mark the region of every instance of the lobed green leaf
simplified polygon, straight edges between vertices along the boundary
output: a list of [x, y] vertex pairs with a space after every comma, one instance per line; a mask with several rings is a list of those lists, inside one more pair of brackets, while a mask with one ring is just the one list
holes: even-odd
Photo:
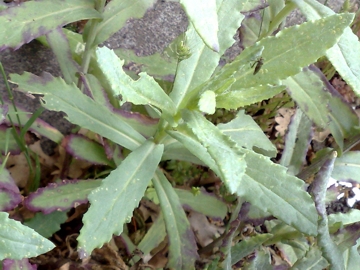
[[10, 75], [13, 82], [19, 85], [20, 91], [39, 94], [43, 94], [42, 101], [42, 105], [49, 110], [62, 111], [66, 112], [69, 121], [82, 127], [86, 128], [119, 144], [131, 150], [136, 149], [146, 139], [127, 123], [111, 111], [111, 109], [100, 105], [90, 98], [80, 92], [80, 91], [74, 84], [70, 85], [66, 84], [63, 79], [54, 77], [48, 73], [44, 73], [43, 77], [39, 77], [30, 73], [25, 72], [23, 75], [13, 74]]
[[111, 172], [109, 176], [103, 180], [101, 186], [93, 190], [88, 197], [91, 204], [91, 206], [84, 216], [83, 221], [84, 225], [80, 232], [80, 236], [78, 237], [80, 258], [89, 257], [93, 249], [101, 246], [110, 240], [113, 234], [118, 235], [122, 233], [124, 224], [130, 221], [134, 208], [137, 206], [154, 174], [156, 167], [160, 161], [163, 150], [163, 145], [157, 145], [150, 141], [147, 141], [127, 156], [117, 169]]
[[[244, 158], [244, 154], [237, 148], [236, 144], [221, 132], [221, 131], [198, 112], [187, 111], [183, 111], [183, 118], [188, 129], [192, 131], [196, 138], [206, 150], [207, 153], [216, 164], [215, 167], [212, 162], [208, 165], [213, 168], [217, 167], [216, 172], [228, 187], [230, 192], [233, 193], [238, 189], [241, 184], [241, 180], [246, 168], [246, 164]], [[191, 150], [188, 148], [192, 153], [200, 158], [195, 152], [199, 149], [193, 149]], [[181, 131], [181, 127], [179, 127], [179, 131]], [[206, 163], [206, 159], [202, 161]]]
[[[335, 45], [326, 52], [327, 57], [342, 77], [352, 88], [359, 97], [360, 93], [359, 90], [360, 88], [360, 64], [358, 60], [360, 57], [360, 44], [358, 41], [358, 37], [355, 35], [350, 27], [346, 27], [343, 34]], [[328, 7], [316, 1], [312, 0], [298, 1], [300, 0], [292, 0], [292, 2], [296, 4], [301, 11], [308, 20], [313, 20], [328, 16], [335, 14], [335, 12]]]
[[175, 112], [175, 107], [172, 101], [159, 85], [156, 82], [153, 78], [144, 73], [140, 73], [140, 78], [136, 81], [133, 80], [123, 71], [122, 66], [124, 61], [120, 60], [113, 51], [105, 47], [101, 48], [98, 48], [96, 52], [98, 64], [110, 84], [114, 96], [118, 96], [122, 98], [122, 102], [130, 102], [136, 105], [149, 105], [154, 106], [162, 110], [164, 114], [167, 114], [170, 118]]
[[[231, 90], [236, 90], [270, 84], [271, 85], [279, 85], [281, 80], [286, 79], [287, 77], [295, 75], [300, 72], [302, 68], [314, 62], [338, 41], [344, 30], [353, 20], [353, 14], [339, 14], [287, 28], [279, 32], [276, 36], [272, 36], [262, 39], [253, 46], [245, 49], [233, 62], [225, 66], [221, 69], [217, 80], [225, 80], [232, 75], [237, 81], [231, 86]], [[250, 61], [260, 61], [260, 58], [255, 55], [261, 48], [264, 48], [261, 55], [263, 64], [260, 70], [255, 74]]]
[[20, 259], [34, 257], [49, 251], [55, 247], [53, 243], [48, 240], [37, 233], [32, 229], [23, 225], [19, 222], [9, 218], [8, 213], [0, 212], [0, 260], [7, 259], [13, 259], [18, 260]]

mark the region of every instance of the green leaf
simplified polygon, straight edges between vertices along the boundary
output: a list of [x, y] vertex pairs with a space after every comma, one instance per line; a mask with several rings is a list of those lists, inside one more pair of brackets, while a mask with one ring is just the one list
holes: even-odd
[[202, 94], [200, 98], [198, 106], [200, 111], [205, 113], [208, 114], [214, 114], [215, 112], [216, 103], [215, 94], [213, 91], [208, 90], [203, 93]]
[[[357, 60], [360, 59], [360, 44], [358, 41], [358, 37], [355, 35], [350, 27], [346, 27], [343, 34], [337, 43], [325, 53], [328, 59], [340, 74], [343, 79], [349, 84], [358, 96], [360, 95], [359, 88], [360, 90], [360, 62]], [[333, 15], [335, 12], [329, 8], [322, 4], [316, 1], [312, 0], [298, 1], [300, 0], [292, 0], [292, 2], [296, 4], [301, 11], [307, 18], [309, 20], [319, 19], [319, 18]]]
[[161, 211], [158, 216], [150, 228], [147, 232], [146, 234], [139, 244], [137, 248], [141, 250], [144, 254], [145, 255], [150, 254], [151, 251], [158, 246], [165, 239], [166, 235], [164, 217]]
[[171, 99], [166, 94], [153, 78], [144, 73], [140, 73], [140, 79], [134, 81], [123, 71], [122, 66], [124, 61], [120, 60], [113, 51], [105, 47], [101, 48], [98, 48], [96, 52], [98, 64], [111, 86], [114, 96], [121, 96], [123, 102], [130, 102], [136, 105], [149, 105], [157, 107], [170, 117], [175, 113], [174, 107], [175, 107]]
[[96, 36], [94, 45], [100, 44], [105, 41], [124, 26], [127, 21], [132, 18], [139, 18], [143, 16], [147, 10], [154, 4], [155, 0], [113, 0], [107, 4], [104, 9], [102, 21], [97, 25], [96, 30]]
[[328, 263], [322, 256], [322, 254], [318, 247], [314, 246], [312, 246], [305, 256], [299, 260], [293, 265], [291, 269], [294, 270], [301, 270], [305, 269], [312, 270], [322, 270], [326, 268], [329, 264]]
[[167, 266], [168, 268], [179, 269], [195, 269], [195, 262], [198, 257], [196, 246], [195, 237], [192, 231], [188, 220], [182, 207], [178, 197], [171, 185], [162, 172], [158, 169], [152, 181], [159, 199], [166, 226], [169, 239], [169, 260]]
[[180, 201], [183, 206], [187, 211], [191, 210], [196, 211], [203, 214], [207, 216], [219, 218], [224, 219], [228, 211], [227, 206], [224, 202], [217, 198], [213, 195], [206, 192], [203, 188], [198, 194], [194, 195], [191, 191], [182, 189], [174, 189]]
[[16, 260], [26, 258], [34, 257], [47, 252], [56, 246], [51, 242], [37, 233], [32, 229], [23, 225], [19, 222], [9, 218], [8, 213], [0, 212], [0, 260], [7, 259], [14, 259]]
[[269, 252], [264, 249], [259, 249], [255, 251], [255, 258], [250, 263], [250, 267], [247, 269], [255, 270], [259, 269], [266, 270], [273, 270], [273, 266], [271, 264], [271, 258]]
[[[226, 91], [220, 94], [216, 98], [216, 108], [224, 108], [229, 110], [232, 109], [238, 109], [239, 107], [243, 107], [249, 105], [268, 99], [278, 94], [286, 88], [283, 86], [259, 85], [254, 87], [246, 88], [242, 88], [230, 91]], [[234, 89], [233, 85], [229, 87]]]
[[[120, 59], [125, 59], [126, 63], [131, 62], [139, 64], [141, 71], [146, 73], [154, 77], [158, 78], [165, 79], [167, 75], [174, 74], [176, 69], [177, 63], [177, 59], [170, 58], [166, 57], [160, 53], [156, 53], [148, 56], [137, 56], [133, 50], [127, 50], [123, 48], [118, 48], [113, 50]], [[180, 42], [175, 39], [172, 43], [176, 44]], [[174, 47], [175, 45], [170, 44], [169, 47]], [[174, 54], [176, 58], [176, 50]]]
[[350, 151], [345, 153], [340, 157], [338, 157], [335, 161], [334, 168], [332, 172], [332, 177], [339, 181], [351, 179], [360, 183], [360, 151]]
[[79, 65], [75, 62], [71, 56], [71, 53], [68, 41], [64, 33], [63, 32], [62, 28], [58, 27], [46, 35], [47, 40], [52, 50], [55, 55], [60, 67], [63, 77], [67, 84], [77, 83], [78, 79], [76, 75], [80, 70]]
[[216, 53], [207, 47], [190, 24], [189, 28], [186, 33], [185, 45], [190, 49], [191, 55], [188, 59], [181, 61], [178, 65], [173, 90], [170, 95], [171, 99], [174, 101], [176, 108], [182, 108], [186, 106], [188, 94], [189, 92], [210, 78], [218, 64], [221, 56], [235, 41], [233, 37], [241, 22], [244, 17], [240, 12], [241, 5], [239, 5], [237, 0], [217, 0], [217, 13], [219, 30], [217, 35], [220, 45], [219, 53]]
[[24, 222], [24, 226], [25, 225], [33, 229], [41, 235], [46, 238], [50, 237], [56, 232], [60, 229], [60, 225], [66, 221], [68, 217], [66, 212], [56, 211], [46, 215], [45, 215], [41, 213], [36, 213], [34, 217], [31, 219]]
[[110, 240], [113, 234], [118, 235], [122, 233], [124, 223], [129, 222], [131, 218], [133, 210], [138, 204], [144, 193], [149, 182], [153, 176], [156, 168], [160, 161], [163, 150], [163, 145], [157, 145], [150, 141], [147, 141], [127, 156], [117, 169], [111, 172], [109, 176], [103, 180], [102, 185], [90, 193], [89, 200], [92, 205], [84, 216], [83, 221], [84, 225], [80, 232], [78, 239], [79, 245], [79, 253], [81, 258], [88, 257], [94, 248], [99, 247]]
[[27, 208], [33, 211], [42, 211], [45, 215], [57, 210], [60, 211], [64, 211], [69, 209], [79, 204], [88, 202], [88, 196], [91, 191], [100, 186], [102, 180], [64, 180], [59, 183], [51, 183], [46, 187], [37, 189], [37, 191], [30, 194], [25, 200], [25, 204]]
[[80, 135], [69, 135], [63, 140], [62, 145], [66, 150], [69, 153], [73, 156], [78, 159], [89, 161], [93, 164], [107, 165], [110, 166], [115, 167], [114, 162], [108, 159], [105, 151], [104, 146], [100, 145], [100, 144], [85, 137]]
[[[194, 134], [196, 138], [207, 151], [213, 161], [209, 164], [206, 163], [207, 160], [203, 160], [210, 168], [214, 167], [219, 169], [215, 171], [228, 187], [230, 192], [233, 193], [238, 189], [241, 184], [241, 179], [244, 173], [245, 173], [246, 165], [244, 158], [244, 154], [240, 152], [235, 143], [226, 136], [215, 126], [210, 122], [199, 112], [183, 111], [183, 118], [187, 126]], [[189, 149], [193, 154], [198, 156], [201, 159], [197, 154], [198, 149]], [[177, 129], [181, 132], [183, 129], [180, 125]], [[216, 163], [216, 167], [212, 165], [214, 161]]]
[[357, 241], [357, 244], [353, 246], [349, 249], [344, 252], [343, 254], [345, 265], [345, 269], [348, 270], [356, 269], [360, 264], [360, 256], [358, 250], [360, 243], [360, 241]]
[[304, 164], [309, 144], [311, 139], [312, 131], [312, 123], [305, 114], [303, 114], [302, 110], [298, 108], [289, 125], [288, 131], [286, 135], [285, 145], [280, 162], [281, 165], [288, 168], [288, 173], [292, 175], [297, 175], [301, 170]]
[[327, 92], [322, 82], [319, 77], [310, 70], [308, 68], [304, 68], [303, 71], [282, 81], [287, 86], [289, 95], [295, 100], [297, 104], [306, 115], [317, 125], [322, 128], [327, 127], [330, 121], [329, 114], [329, 100], [331, 96], [329, 92]]
[[162, 157], [162, 160], [181, 160], [190, 162], [196, 164], [200, 165], [204, 165], [205, 164], [194, 155], [182, 144], [180, 142], [169, 136], [167, 136], [166, 140], [163, 141], [165, 146], [164, 153]]
[[[218, 76], [217, 80], [225, 80], [232, 75], [237, 81], [231, 86], [231, 90], [235, 90], [269, 84], [274, 85], [278, 85], [280, 81], [290, 76], [295, 75], [301, 71], [301, 68], [309, 65], [325, 54], [326, 50], [333, 46], [340, 37], [344, 29], [353, 21], [353, 14], [339, 14], [287, 28], [279, 32], [276, 36], [272, 36], [262, 39], [252, 47], [247, 48], [231, 63], [225, 66], [220, 70], [221, 76]], [[258, 73], [253, 74], [253, 69], [248, 59], [253, 57], [252, 61], [256, 61], [254, 53], [263, 47], [264, 49], [261, 56], [263, 59], [263, 65]]]
[[261, 129], [252, 118], [248, 115], [246, 115], [244, 110], [240, 110], [234, 119], [228, 123], [224, 124], [218, 124], [217, 126], [225, 135], [229, 136], [232, 140], [236, 142], [239, 147], [244, 147], [248, 149], [256, 151], [265, 154], [271, 157], [275, 156], [277, 152], [276, 148], [267, 137]]
[[272, 234], [268, 234], [264, 233], [266, 234], [261, 234], [245, 239], [238, 243], [233, 246], [231, 250], [231, 263], [232, 265], [237, 263], [238, 262], [243, 258], [251, 253], [256, 249], [262, 245], [262, 244], [273, 236]]
[[200, 0], [196, 1], [188, 0], [180, 0], [180, 4], [182, 4], [190, 20], [199, 36], [200, 36], [206, 45], [212, 50], [218, 52], [220, 48], [217, 34], [218, 30], [217, 4], [217, 0]]
[[[201, 164], [205, 164], [214, 171], [217, 175], [221, 175], [220, 169], [216, 162], [213, 158], [208, 152], [207, 148], [203, 145], [201, 143], [196, 136], [190, 129], [183, 125], [178, 127], [178, 131], [167, 130], [167, 133], [180, 142], [182, 145], [181, 151], [185, 146], [188, 152], [193, 156], [194, 156], [199, 160]], [[191, 161], [191, 156], [187, 156], [185, 150], [185, 154], [181, 155], [186, 158], [188, 158], [184, 161]], [[177, 159], [176, 155], [173, 153], [171, 156], [169, 152], [167, 155], [168, 158], [173, 157], [172, 159]], [[176, 147], [170, 148], [176, 150], [177, 148], [177, 144]], [[198, 164], [197, 161], [193, 163]]]
[[337, 96], [333, 96], [329, 101], [330, 113], [329, 115], [331, 120], [329, 127], [332, 135], [333, 135], [335, 140], [339, 147], [339, 153], [342, 153], [344, 145], [344, 140], [351, 137], [351, 136], [359, 133], [358, 127], [359, 125], [359, 119], [356, 113], [346, 101], [344, 101], [342, 97]]
[[336, 231], [344, 226], [352, 224], [358, 222], [360, 222], [360, 210], [356, 209], [350, 209], [349, 212], [345, 213], [338, 213], [332, 214], [328, 216], [328, 224], [330, 232], [336, 232]]
[[233, 141], [204, 118], [200, 113], [184, 111], [184, 119], [189, 127], [181, 125], [178, 128], [178, 132], [172, 131], [168, 131], [169, 134], [180, 141], [192, 153], [200, 159], [214, 171], [224, 182], [231, 192], [236, 194], [252, 204], [266, 212], [266, 211], [302, 232], [311, 235], [315, 235], [317, 230], [317, 216], [312, 199], [304, 189], [304, 182], [293, 176], [286, 174], [286, 168], [273, 163], [266, 157], [249, 150], [237, 147]]
[[63, 79], [54, 77], [47, 73], [43, 73], [43, 77], [39, 77], [30, 73], [25, 72], [23, 75], [11, 74], [10, 76], [13, 82], [19, 85], [20, 91], [39, 94], [43, 94], [42, 101], [42, 105], [49, 110], [62, 111], [66, 112], [69, 121], [82, 127], [88, 129], [117, 143], [131, 150], [136, 149], [145, 139], [141, 134], [136, 131], [128, 124], [106, 107], [98, 104], [93, 100], [80, 92], [80, 91], [74, 84], [70, 85], [66, 84]]
[[46, 34], [55, 28], [60, 26], [60, 27], [72, 22], [88, 19], [100, 19], [101, 17], [99, 13], [94, 9], [94, 4], [92, 0], [65, 0], [63, 1], [31, 1], [16, 5], [0, 12], [0, 25], [6, 25], [6, 27], [2, 27], [0, 31], [0, 51], [8, 47], [16, 49], [38, 37]]
[[235, 193], [255, 206], [270, 213], [279, 219], [300, 231], [309, 235], [316, 235], [317, 227], [317, 215], [313, 201], [308, 193], [304, 189], [304, 182], [296, 177], [286, 174], [286, 168], [282, 166], [273, 163], [266, 157], [246, 149], [241, 149], [245, 154], [245, 160], [247, 165], [245, 174], [241, 181], [241, 185]]

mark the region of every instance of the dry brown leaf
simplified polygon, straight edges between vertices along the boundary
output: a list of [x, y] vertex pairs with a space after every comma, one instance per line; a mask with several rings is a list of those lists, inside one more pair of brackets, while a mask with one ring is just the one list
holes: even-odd
[[40, 164], [50, 168], [55, 166], [55, 157], [45, 154], [42, 149], [40, 143], [40, 141], [38, 141], [30, 145], [29, 146], [29, 147], [33, 152], [37, 154], [39, 158]]
[[189, 221], [192, 229], [193, 230], [198, 243], [202, 247], [204, 247], [208, 245], [213, 242], [214, 239], [220, 236], [220, 235], [224, 230], [224, 229], [215, 225], [210, 223], [204, 214], [199, 213], [197, 212], [191, 211], [188, 216]]
[[284, 136], [289, 125], [291, 120], [292, 115], [295, 113], [295, 109], [285, 108], [280, 108], [278, 111], [278, 116], [275, 117], [275, 121], [278, 125], [274, 128], [277, 130], [276, 137], [279, 133], [282, 136]]
[[26, 160], [25, 155], [22, 153], [18, 155], [10, 155], [8, 159], [6, 164], [6, 168], [9, 172], [18, 187], [23, 188], [27, 185], [29, 178], [30, 174], [29, 167]]

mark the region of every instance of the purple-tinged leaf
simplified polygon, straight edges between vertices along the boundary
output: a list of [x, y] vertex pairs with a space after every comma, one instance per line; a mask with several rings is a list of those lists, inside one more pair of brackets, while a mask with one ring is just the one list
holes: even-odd
[[[33, 132], [50, 139], [51, 140], [57, 143], [60, 143], [63, 137], [62, 133], [58, 130], [39, 118], [37, 118], [33, 124], [31, 126], [29, 130], [33, 131]], [[17, 126], [18, 126], [17, 119], [18, 116], [22, 125], [23, 125], [30, 119], [32, 115], [23, 108], [21, 106], [17, 105], [17, 111], [16, 113], [11, 105], [9, 108], [9, 114], [12, 118], [14, 120], [17, 120], [13, 123]], [[12, 125], [11, 124], [7, 118], [4, 122], [8, 125]]]
[[327, 218], [326, 215], [326, 207], [325, 202], [327, 186], [329, 180], [334, 167], [334, 163], [337, 156], [337, 152], [333, 151], [331, 155], [325, 162], [322, 166], [311, 186], [310, 189], [310, 193], [314, 196], [315, 206], [317, 210], [319, 216], [323, 218]]
[[154, 136], [155, 132], [157, 129], [158, 123], [158, 119], [154, 119], [139, 113], [118, 109], [113, 108], [113, 112], [120, 118], [131, 126], [137, 131], [141, 134], [146, 137], [150, 137]]
[[14, 208], [21, 202], [22, 198], [19, 190], [9, 172], [4, 168], [0, 168], [0, 211], [6, 211], [11, 210]]
[[66, 136], [62, 142], [62, 146], [66, 149], [66, 151], [76, 158], [79, 159], [88, 161], [94, 164], [105, 165], [115, 167], [115, 163], [107, 158], [104, 147], [100, 145], [100, 144], [85, 137], [80, 135], [70, 135]]
[[34, 230], [28, 227], [21, 224], [20, 222], [13, 220], [8, 217], [8, 213], [0, 212], [0, 260], [7, 259], [13, 259], [18, 260], [20, 259], [34, 257], [49, 251], [50, 250], [55, 247], [54, 244], [34, 231]]
[[55, 55], [60, 67], [63, 77], [67, 84], [77, 83], [77, 79], [76, 75], [80, 70], [79, 65], [73, 60], [70, 49], [68, 41], [63, 31], [62, 32], [62, 27], [57, 27], [56, 29], [50, 32], [46, 36], [48, 42], [52, 50]]
[[333, 240], [336, 244], [341, 252], [343, 252], [355, 245], [358, 240], [360, 237], [360, 221], [356, 223], [352, 224], [341, 229], [333, 236]]
[[26, 72], [22, 75], [14, 74], [9, 75], [15, 83], [19, 85], [19, 90], [32, 93], [43, 94], [42, 101], [42, 105], [49, 110], [62, 111], [66, 112], [69, 121], [82, 127], [88, 129], [117, 143], [131, 150], [138, 148], [145, 140], [143, 136], [128, 124], [112, 113], [110, 108], [98, 104], [93, 100], [84, 94], [77, 88], [75, 84], [69, 85], [61, 78], [56, 78], [48, 73], [43, 73], [42, 77], [37, 76]]
[[50, 183], [47, 187], [43, 188], [39, 188], [36, 192], [32, 193], [25, 199], [24, 203], [29, 210], [33, 211], [41, 211], [45, 214], [48, 214], [54, 211], [65, 211], [80, 204], [87, 203], [89, 193], [96, 188], [100, 186], [101, 180], [64, 180], [59, 183]]
[[94, 4], [92, 0], [65, 0], [61, 1], [29, 1], [7, 9], [0, 12], [0, 23], [3, 27], [0, 28], [0, 51], [9, 48], [19, 49], [24, 44], [29, 42], [38, 37], [46, 34], [56, 27], [60, 27], [72, 22], [79, 21], [79, 20], [101, 18], [100, 14], [94, 9]]
[[[146, 137], [153, 137], [157, 129], [158, 119], [154, 119], [150, 117], [136, 112], [128, 111], [123, 109], [115, 108], [110, 101], [108, 95], [102, 87], [98, 79], [90, 74], [86, 74], [88, 75], [83, 76], [83, 81], [85, 88], [89, 94], [87, 95], [94, 99], [98, 103], [104, 106], [109, 108], [115, 115], [128, 124], [141, 134]], [[114, 103], [118, 103], [117, 99]]]
[[15, 193], [11, 191], [3, 189], [0, 189], [0, 210], [3, 211], [8, 211], [14, 209], [21, 201], [21, 197], [20, 193]]
[[239, 226], [241, 225], [241, 222], [238, 215], [237, 218], [230, 222], [228, 231], [226, 233], [223, 239], [222, 238], [222, 243], [219, 249], [219, 250], [223, 257], [225, 257], [222, 263], [223, 270], [224, 269], [231, 269], [232, 264], [231, 251], [233, 241], [237, 231], [238, 231]]
[[27, 258], [25, 258], [21, 260], [15, 260], [7, 259], [3, 260], [2, 264], [3, 268], [1, 269], [6, 270], [36, 270], [38, 266], [30, 264]]
[[195, 262], [198, 258], [198, 254], [196, 248], [196, 243], [194, 234], [190, 227], [189, 221], [188, 220], [177, 195], [171, 185], [162, 172], [158, 169], [152, 181], [154, 185], [160, 204], [164, 218], [167, 232], [169, 239], [169, 260], [167, 266], [168, 268], [179, 269], [194, 269]]
[[328, 91], [331, 95], [328, 106], [329, 106], [329, 114], [330, 120], [329, 126], [331, 133], [339, 147], [339, 156], [342, 153], [344, 144], [344, 139], [348, 138], [355, 135], [355, 134], [359, 134], [359, 119], [356, 113], [348, 103], [344, 99], [339, 93], [329, 82], [321, 71], [315, 66], [311, 65], [309, 69], [317, 75], [323, 84], [324, 90]]
[[332, 265], [332, 269], [339, 270], [344, 269], [344, 261], [342, 256], [342, 252], [339, 248], [333, 241], [329, 233], [328, 222], [328, 218], [327, 218], [325, 201], [327, 186], [329, 180], [333, 169], [335, 160], [337, 156], [337, 152], [333, 151], [332, 155], [327, 159], [321, 168], [312, 184], [311, 193], [314, 198], [316, 208], [319, 216], [318, 223], [318, 235], [317, 239], [318, 245], [323, 253], [323, 257]]

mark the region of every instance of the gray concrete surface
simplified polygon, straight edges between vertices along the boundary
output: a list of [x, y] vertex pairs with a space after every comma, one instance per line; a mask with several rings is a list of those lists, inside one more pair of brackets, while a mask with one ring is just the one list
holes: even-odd
[[[159, 0], [153, 8], [149, 9], [142, 19], [130, 20], [123, 29], [118, 32], [104, 44], [113, 49], [121, 47], [134, 50], [138, 56], [150, 55], [158, 51], [162, 51], [173, 39], [186, 30], [188, 23], [186, 15], [178, 3]], [[35, 41], [34, 41], [15, 51], [6, 50], [0, 53], [0, 60], [4, 66], [7, 74], [14, 73], [20, 73], [27, 71], [39, 75], [44, 71], [49, 72], [55, 76], [60, 76], [60, 71], [54, 56], [51, 51]], [[64, 133], [69, 132], [70, 125], [62, 116], [62, 114], [51, 112], [44, 112], [41, 118], [50, 123]], [[31, 100], [21, 93], [16, 93], [16, 102], [29, 111], [34, 111], [38, 105], [38, 100]], [[240, 51], [239, 45], [236, 43], [226, 54], [229, 59], [233, 59]], [[301, 17], [298, 13], [294, 13], [289, 20], [289, 24], [294, 24], [302, 21]], [[55, 145], [45, 139], [42, 145], [48, 153], [52, 153], [51, 149]], [[338, 10], [343, 1], [336, 0], [330, 1], [330, 6], [335, 5], [335, 10]], [[0, 91], [1, 95], [6, 96], [5, 91], [5, 87], [2, 79], [0, 79]], [[238, 39], [237, 35], [234, 36]]]

